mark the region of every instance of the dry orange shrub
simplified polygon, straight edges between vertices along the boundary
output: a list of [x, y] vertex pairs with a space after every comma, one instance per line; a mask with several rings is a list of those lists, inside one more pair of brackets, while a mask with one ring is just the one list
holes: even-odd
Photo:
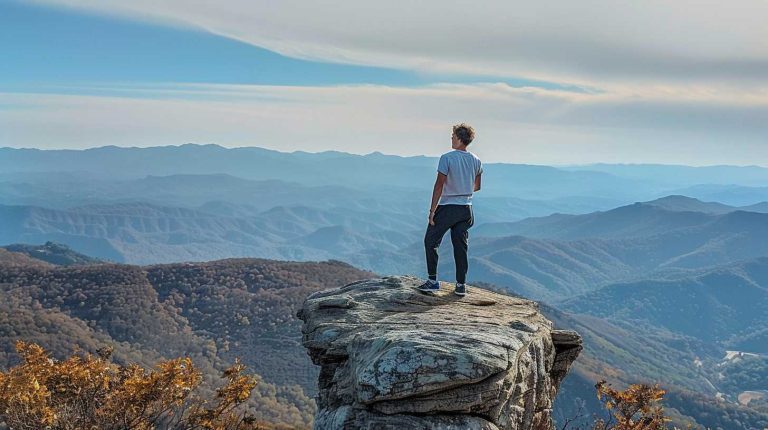
[[593, 426], [593, 430], [668, 430], [666, 424], [669, 420], [665, 416], [660, 402], [666, 392], [657, 384], [653, 386], [642, 384], [633, 384], [623, 391], [612, 389], [606, 381], [602, 380], [596, 384], [597, 396], [601, 401], [610, 414], [607, 420], [600, 419], [596, 420]]
[[256, 385], [255, 378], [243, 374], [244, 366], [238, 362], [223, 373], [227, 383], [216, 391], [215, 401], [206, 401], [194, 393], [203, 378], [189, 358], [179, 358], [158, 363], [155, 370], [148, 371], [136, 365], [120, 366], [110, 362], [111, 350], [102, 350], [96, 355], [75, 355], [63, 361], [53, 360], [46, 351], [38, 345], [19, 341], [15, 347], [23, 360], [21, 364], [0, 375], [0, 423], [4, 422], [12, 429], [49, 429], [53, 430], [96, 429], [102, 430], [121, 429], [201, 429], [220, 430], [273, 429], [268, 424], [256, 422], [254, 418], [239, 408], [250, 396]]

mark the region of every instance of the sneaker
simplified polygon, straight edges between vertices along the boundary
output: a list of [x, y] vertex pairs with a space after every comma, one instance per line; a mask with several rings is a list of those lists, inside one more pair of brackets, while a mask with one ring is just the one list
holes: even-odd
[[440, 287], [439, 282], [437, 281], [433, 281], [428, 279], [425, 283], [418, 287], [419, 291], [430, 292], [435, 292], [439, 291]]
[[455, 286], [454, 294], [458, 296], [465, 296], [467, 293], [467, 289], [465, 284], [461, 283], [456, 283]]

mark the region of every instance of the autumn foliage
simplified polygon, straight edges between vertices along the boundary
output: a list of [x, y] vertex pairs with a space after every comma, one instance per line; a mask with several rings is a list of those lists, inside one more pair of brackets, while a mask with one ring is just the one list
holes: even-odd
[[97, 355], [75, 354], [63, 361], [54, 360], [39, 345], [18, 341], [16, 347], [24, 362], [5, 373], [0, 372], [0, 423], [4, 422], [12, 429], [138, 429], [209, 429], [213, 430], [248, 429], [272, 429], [268, 424], [259, 423], [240, 408], [248, 399], [257, 382], [253, 377], [243, 374], [244, 366], [238, 362], [223, 372], [226, 383], [216, 391], [215, 399], [207, 400], [200, 398], [195, 392], [203, 377], [189, 358], [179, 358], [160, 362], [154, 370], [147, 370], [136, 365], [120, 366], [111, 362], [111, 350], [101, 350]]
[[[595, 386], [597, 393], [597, 397], [605, 409], [607, 417], [602, 419], [596, 416], [587, 423], [583, 423], [584, 415], [580, 414], [566, 420], [559, 430], [679, 430], [678, 426], [668, 427], [667, 423], [671, 421], [664, 413], [661, 403], [666, 392], [656, 384], [652, 386], [647, 384], [633, 384], [623, 391], [613, 389], [605, 380], [601, 380]], [[690, 429], [690, 424], [685, 428]], [[580, 422], [580, 425], [573, 425]]]
[[607, 419], [597, 419], [591, 429], [596, 430], [667, 430], [666, 422], [669, 421], [664, 415], [663, 409], [660, 403], [666, 391], [659, 388], [658, 384], [652, 386], [645, 384], [633, 384], [623, 391], [615, 390], [603, 380], [596, 383], [597, 395], [610, 415]]

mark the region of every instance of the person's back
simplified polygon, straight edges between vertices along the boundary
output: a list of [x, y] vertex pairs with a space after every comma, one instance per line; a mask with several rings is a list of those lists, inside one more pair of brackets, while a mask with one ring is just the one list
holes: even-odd
[[423, 291], [432, 292], [440, 290], [437, 275], [438, 249], [444, 235], [450, 228], [456, 266], [456, 283], [455, 294], [462, 296], [466, 294], [465, 280], [467, 271], [468, 230], [474, 223], [474, 216], [472, 208], [472, 199], [473, 193], [480, 190], [482, 169], [482, 163], [476, 155], [465, 149], [474, 138], [474, 129], [466, 124], [460, 124], [453, 127], [452, 140], [453, 150], [441, 156], [438, 165], [438, 171], [433, 193], [428, 225], [424, 240], [427, 264], [428, 279], [419, 289]]
[[438, 165], [438, 172], [445, 174], [447, 176], [440, 199], [439, 204], [454, 204], [471, 205], [472, 197], [474, 190], [475, 178], [482, 173], [482, 165], [480, 159], [470, 151], [455, 149], [442, 155]]

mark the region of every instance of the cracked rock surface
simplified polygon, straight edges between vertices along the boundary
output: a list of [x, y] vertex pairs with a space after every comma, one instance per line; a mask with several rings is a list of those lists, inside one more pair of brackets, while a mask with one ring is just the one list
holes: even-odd
[[415, 277], [398, 276], [360, 281], [338, 288], [314, 293], [306, 299], [297, 316], [303, 321], [303, 343], [314, 363], [321, 366], [315, 429], [514, 429], [549, 430], [553, 428], [551, 413], [558, 386], [581, 349], [581, 338], [574, 331], [552, 330], [552, 323], [539, 313], [537, 304], [531, 301], [502, 295], [470, 286], [466, 297], [454, 296], [452, 284], [443, 284], [440, 292], [428, 295], [415, 289], [424, 281]]

